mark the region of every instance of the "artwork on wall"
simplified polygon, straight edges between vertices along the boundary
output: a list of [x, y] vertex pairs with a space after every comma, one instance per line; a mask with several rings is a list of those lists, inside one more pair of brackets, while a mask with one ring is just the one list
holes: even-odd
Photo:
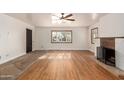
[[72, 31], [70, 30], [52, 30], [51, 33], [51, 43], [72, 43]]
[[98, 36], [98, 27], [91, 29], [91, 44], [95, 44], [95, 40]]

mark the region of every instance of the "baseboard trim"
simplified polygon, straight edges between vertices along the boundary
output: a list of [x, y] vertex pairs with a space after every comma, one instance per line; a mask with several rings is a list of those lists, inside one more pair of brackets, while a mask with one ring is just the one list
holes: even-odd
[[0, 64], [2, 64], [12, 60], [21, 56], [25, 55], [27, 53], [22, 53], [18, 55], [10, 58], [6, 60], [1, 61]]
[[[49, 51], [49, 50], [58, 51], [60, 50], [60, 51], [63, 50], [66, 51], [67, 50], [67, 51], [73, 51], [74, 50], [74, 51], [78, 51], [79, 50], [79, 51], [86, 50], [89, 51], [89, 49], [36, 49], [36, 52], [37, 50], [41, 50], [41, 51], [43, 50], [43, 51]], [[35, 50], [34, 51], [35, 51]]]

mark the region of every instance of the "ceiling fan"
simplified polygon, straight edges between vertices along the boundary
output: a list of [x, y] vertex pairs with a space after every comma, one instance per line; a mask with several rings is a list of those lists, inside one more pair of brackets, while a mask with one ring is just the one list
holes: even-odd
[[[59, 20], [75, 21], [75, 19], [69, 18], [70, 17], [74, 16], [72, 14], [65, 15], [64, 13], [61, 13], [61, 16], [57, 16], [59, 18]], [[56, 16], [56, 15], [55, 15]]]

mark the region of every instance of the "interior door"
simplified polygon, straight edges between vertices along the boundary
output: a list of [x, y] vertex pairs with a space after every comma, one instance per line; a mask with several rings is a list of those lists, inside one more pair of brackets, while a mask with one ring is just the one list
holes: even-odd
[[28, 29], [26, 29], [26, 52], [28, 53], [32, 51], [32, 30]]

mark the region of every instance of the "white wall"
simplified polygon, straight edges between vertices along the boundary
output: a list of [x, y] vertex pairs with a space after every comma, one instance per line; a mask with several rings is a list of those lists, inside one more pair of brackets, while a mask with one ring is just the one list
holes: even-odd
[[96, 57], [96, 47], [99, 46], [100, 46], [99, 40], [101, 39], [95, 39], [95, 43], [93, 45], [91, 42], [91, 29], [93, 29], [97, 27], [98, 27], [98, 35], [99, 37], [100, 25], [98, 21], [97, 23], [89, 27], [88, 32], [88, 38], [89, 36], [88, 40], [88, 44], [89, 50], [93, 52], [95, 55]]
[[[88, 30], [87, 28], [77, 27], [60, 28], [58, 27], [59, 28], [46, 27], [37, 27], [36, 30], [36, 50], [88, 50]], [[66, 44], [68, 43], [61, 43], [63, 44], [57, 43], [58, 44], [54, 43], [51, 43], [51, 30], [72, 30], [73, 38], [73, 39], [72, 43]]]
[[[21, 55], [25, 54], [26, 52], [26, 28], [34, 29], [33, 27], [19, 20], [4, 14], [0, 14], [0, 54], [1, 58], [0, 60], [0, 64], [12, 59]], [[33, 37], [34, 39], [34, 36]]]
[[99, 46], [100, 40], [96, 39], [96, 40], [95, 44], [91, 44], [91, 29], [96, 28], [94, 27], [98, 27], [98, 36], [101, 37], [124, 37], [124, 14], [119, 14], [115, 13], [117, 14], [108, 14], [100, 18], [100, 20], [95, 24], [90, 26], [89, 29], [89, 50], [95, 53], [96, 56], [96, 47]]
[[115, 39], [115, 43], [116, 57], [116, 67], [120, 68], [120, 69], [124, 70], [124, 38], [117, 38]]
[[32, 18], [31, 13], [5, 13], [5, 14], [20, 20], [25, 22], [29, 24], [34, 24], [32, 22]]
[[109, 14], [105, 16], [100, 19], [100, 37], [122, 37], [120, 36], [124, 37], [124, 13], [120, 14], [116, 13], [117, 14]]

